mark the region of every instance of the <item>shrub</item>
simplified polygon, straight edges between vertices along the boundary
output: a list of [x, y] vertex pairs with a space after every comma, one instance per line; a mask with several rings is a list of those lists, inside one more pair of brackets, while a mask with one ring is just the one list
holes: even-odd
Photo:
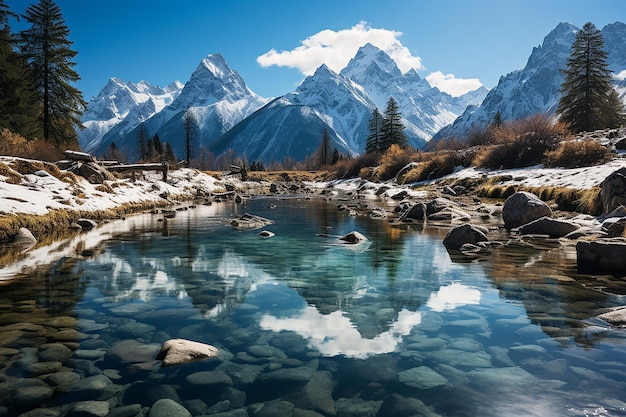
[[382, 156], [379, 167], [376, 172], [378, 176], [381, 180], [387, 180], [395, 177], [399, 171], [413, 161], [414, 154], [413, 150], [402, 148], [396, 144], [392, 144], [391, 147], [386, 150]]
[[610, 149], [596, 141], [587, 139], [578, 141], [570, 140], [561, 142], [555, 150], [547, 152], [545, 156], [545, 165], [551, 167], [555, 167], [574, 168], [601, 164], [609, 161], [612, 157]]
[[471, 158], [467, 158], [466, 153], [459, 151], [440, 151], [420, 154], [418, 158], [418, 164], [404, 175], [401, 180], [404, 183], [418, 182], [440, 178], [446, 175], [453, 173], [456, 168], [461, 165], [466, 166]]
[[371, 152], [352, 159], [346, 159], [338, 161], [332, 168], [335, 174], [335, 177], [344, 179], [357, 177], [363, 168], [369, 168], [378, 166], [381, 159], [381, 154], [378, 152]]
[[555, 149], [565, 133], [564, 126], [555, 122], [545, 115], [538, 114], [528, 118], [512, 122], [503, 127], [494, 129], [494, 145], [483, 147], [477, 154], [473, 162], [476, 166], [493, 169], [502, 169], [524, 167], [542, 163], [545, 153]]

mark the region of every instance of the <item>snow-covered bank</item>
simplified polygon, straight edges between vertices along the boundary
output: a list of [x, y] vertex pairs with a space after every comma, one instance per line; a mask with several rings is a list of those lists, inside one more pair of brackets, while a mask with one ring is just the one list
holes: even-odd
[[149, 203], [160, 204], [167, 203], [168, 199], [181, 200], [222, 190], [224, 186], [216, 178], [191, 169], [181, 169], [169, 171], [167, 182], [163, 182], [161, 173], [145, 172], [137, 176], [135, 180], [128, 178], [112, 181], [108, 181], [104, 184], [91, 184], [85, 178], [78, 176], [66, 176], [59, 178], [45, 168], [21, 174], [15, 165], [17, 163], [31, 164], [33, 161], [10, 157], [0, 157], [0, 183], [0, 215], [12, 215], [29, 214], [42, 215], [54, 210], [63, 209], [84, 212], [94, 212], [108, 210], [127, 204], [136, 203]]

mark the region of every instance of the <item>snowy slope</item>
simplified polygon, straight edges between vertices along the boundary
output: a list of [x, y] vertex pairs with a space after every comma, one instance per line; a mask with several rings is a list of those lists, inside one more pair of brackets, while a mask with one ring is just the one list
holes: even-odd
[[79, 142], [84, 150], [89, 152], [98, 149], [105, 134], [115, 128], [122, 134], [129, 132], [138, 124], [148, 119], [174, 101], [181, 91], [183, 86], [180, 82], [176, 81], [164, 88], [153, 86], [144, 80], [138, 83], [126, 82], [118, 78], [111, 78], [106, 86], [100, 91], [98, 95], [89, 101], [85, 112], [82, 118], [84, 129], [78, 131]]
[[363, 87], [380, 111], [384, 112], [388, 99], [393, 96], [399, 105], [409, 142], [412, 146], [420, 148], [439, 130], [456, 119], [465, 109], [469, 104], [479, 104], [488, 92], [484, 87], [460, 97], [453, 97], [433, 87], [413, 69], [403, 75], [396, 64], [387, 53], [368, 43], [359, 49], [356, 55], [340, 73]]
[[358, 85], [323, 65], [311, 76], [307, 77], [295, 91], [273, 101], [243, 121], [217, 141], [211, 148], [214, 153], [219, 154], [228, 149], [233, 149], [237, 154], [246, 156], [249, 161], [260, 161], [267, 163], [274, 161], [281, 161], [287, 157], [297, 160], [301, 160], [310, 155], [316, 150], [321, 142], [324, 128], [328, 130], [334, 147], [343, 154], [354, 155], [363, 149], [368, 120], [373, 103]]
[[[524, 68], [512, 72], [501, 78], [497, 86], [489, 92], [481, 105], [468, 108], [453, 124], [445, 127], [434, 136], [435, 140], [452, 137], [462, 137], [473, 127], [485, 126], [492, 121], [499, 110], [503, 120], [514, 120], [524, 118], [537, 113], [554, 114], [560, 98], [559, 90], [564, 78], [561, 70], [565, 68], [578, 28], [568, 23], [561, 23], [545, 37], [542, 45], [534, 48]], [[602, 31], [608, 57], [607, 62], [612, 72], [619, 73], [626, 70], [626, 25], [618, 22], [607, 26]]]
[[162, 142], [169, 142], [179, 159], [184, 157], [184, 114], [188, 110], [192, 113], [198, 126], [195, 147], [206, 146], [227, 131], [244, 118], [270, 101], [259, 96], [249, 89], [238, 73], [230, 68], [220, 54], [212, 54], [204, 57], [176, 99], [153, 116], [144, 120], [127, 133], [115, 128], [106, 133], [98, 147], [94, 148], [96, 154], [102, 154], [113, 140], [118, 147], [128, 154], [137, 157], [139, 132], [141, 130], [149, 137], [158, 134]]

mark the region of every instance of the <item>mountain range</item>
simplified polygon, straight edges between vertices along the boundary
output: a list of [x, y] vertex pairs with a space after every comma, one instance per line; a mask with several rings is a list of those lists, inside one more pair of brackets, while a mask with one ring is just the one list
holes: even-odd
[[[89, 102], [83, 117], [85, 129], [78, 132], [80, 143], [84, 150], [101, 157], [114, 142], [132, 161], [139, 158], [139, 136], [150, 137], [157, 134], [162, 141], [170, 143], [176, 155], [182, 159], [185, 154], [185, 115], [192, 115], [195, 122], [194, 149], [206, 148], [217, 156], [230, 150], [250, 161], [268, 162], [290, 160], [300, 161], [313, 153], [320, 143], [325, 128], [330, 135], [333, 146], [345, 155], [354, 156], [363, 153], [368, 130], [367, 125], [373, 109], [385, 110], [388, 99], [392, 96], [398, 102], [409, 144], [422, 149], [429, 141], [461, 136], [473, 127], [489, 123], [498, 111], [504, 120], [516, 120], [539, 112], [552, 113], [558, 102], [563, 70], [578, 28], [568, 23], [561, 23], [546, 36], [542, 45], [534, 48], [525, 67], [500, 78], [497, 86], [490, 91], [483, 87], [459, 97], [454, 97], [433, 87], [414, 70], [402, 73], [396, 64], [385, 52], [370, 44], [363, 45], [343, 70], [337, 73], [322, 64], [313, 75], [305, 78], [295, 91], [277, 98], [262, 98], [249, 89], [237, 72], [231, 69], [220, 54], [211, 54], [203, 58], [185, 86], [176, 81], [164, 88], [154, 87], [144, 81], [133, 85], [113, 77], [97, 96]], [[602, 29], [610, 70], [616, 74], [615, 83], [623, 98], [626, 93], [626, 25], [617, 22]]]
[[[559, 91], [564, 78], [561, 70], [565, 69], [578, 28], [568, 23], [561, 23], [544, 38], [543, 44], [533, 49], [525, 67], [501, 77], [496, 87], [492, 88], [479, 106], [469, 106], [460, 117], [434, 135], [433, 142], [450, 137], [463, 138], [472, 128], [484, 126], [492, 122], [498, 111], [503, 121], [518, 120], [538, 113], [554, 114], [561, 96]], [[608, 67], [614, 74], [614, 83], [623, 99], [626, 103], [626, 24], [619, 22], [605, 26], [602, 30], [604, 48], [608, 55], [607, 60]]]

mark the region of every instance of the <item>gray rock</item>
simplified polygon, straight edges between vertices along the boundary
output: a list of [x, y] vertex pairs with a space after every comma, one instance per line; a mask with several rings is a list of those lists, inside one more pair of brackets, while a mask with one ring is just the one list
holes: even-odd
[[529, 234], [535, 234], [548, 235], [553, 238], [561, 238], [573, 232], [579, 228], [579, 226], [565, 220], [555, 219], [548, 217], [542, 217], [529, 223], [522, 225], [517, 229], [519, 233], [524, 235]]
[[105, 361], [113, 363], [117, 367], [123, 367], [129, 364], [152, 362], [160, 348], [158, 345], [152, 344], [144, 344], [132, 339], [127, 339], [116, 343], [108, 350], [104, 357]]
[[320, 411], [325, 415], [335, 415], [336, 413], [334, 400], [332, 394], [334, 387], [334, 382], [332, 374], [328, 371], [318, 371], [311, 379], [303, 389], [297, 393], [285, 398], [290, 401], [297, 407], [303, 409]]
[[624, 232], [626, 227], [626, 217], [609, 217], [602, 222], [602, 231], [609, 237], [620, 237], [624, 236]]
[[598, 318], [605, 321], [614, 326], [625, 328], [626, 326], [626, 306], [622, 306], [615, 309], [609, 312], [599, 315]]
[[295, 408], [293, 404], [287, 401], [277, 401], [275, 402], [267, 403], [259, 410], [255, 413], [255, 417], [292, 417], [294, 412]]
[[243, 364], [239, 364], [228, 361], [219, 365], [216, 369], [217, 370], [225, 372], [232, 380], [235, 386], [245, 386], [253, 383], [261, 373], [263, 370], [263, 365]]
[[64, 362], [72, 357], [73, 351], [68, 347], [64, 344], [60, 343], [51, 343], [39, 346], [38, 359], [43, 362], [46, 361], [53, 361]]
[[133, 404], [129, 405], [112, 408], [107, 416], [108, 417], [136, 417], [141, 411], [143, 407], [139, 404]]
[[97, 223], [93, 220], [84, 218], [79, 218], [76, 222], [81, 228], [82, 230], [87, 231], [97, 227]]
[[444, 386], [448, 384], [448, 380], [437, 372], [425, 366], [419, 366], [421, 367], [412, 368], [398, 373], [397, 378], [398, 382], [410, 387], [420, 389], [429, 389]]
[[170, 339], [163, 343], [156, 357], [157, 360], [161, 360], [164, 367], [196, 362], [205, 359], [219, 357], [219, 350], [213, 346], [198, 342], [182, 339]]
[[53, 395], [53, 391], [50, 387], [43, 385], [45, 386], [27, 386], [21, 387], [12, 392], [11, 399], [13, 406], [20, 408], [32, 408], [36, 407]]
[[605, 178], [601, 184], [600, 198], [602, 202], [604, 214], [611, 212], [617, 208], [626, 204], [626, 167], [622, 167]]
[[275, 234], [273, 232], [265, 230], [262, 231], [257, 234], [262, 237], [269, 238], [275, 236]]
[[30, 363], [24, 368], [29, 376], [36, 376], [58, 372], [62, 367], [62, 363], [57, 361], [52, 362], [36, 362]]
[[50, 375], [44, 380], [48, 383], [53, 386], [70, 385], [74, 383], [80, 379], [80, 375], [74, 372], [63, 371], [61, 372], [57, 372]]
[[508, 230], [521, 226], [543, 217], [552, 217], [552, 212], [549, 206], [532, 193], [520, 191], [515, 193], [507, 198], [503, 207], [502, 214], [505, 228]]
[[237, 219], [230, 220], [230, 225], [237, 229], [241, 230], [245, 230], [258, 229], [274, 223], [273, 221], [253, 214], [246, 213]]
[[202, 371], [200, 372], [192, 373], [185, 378], [185, 382], [190, 385], [197, 387], [216, 387], [233, 386], [233, 381], [225, 372], [221, 371]]
[[93, 399], [98, 398], [110, 389], [113, 384], [109, 378], [103, 375], [96, 375], [81, 379], [75, 382], [71, 388], [71, 392], [83, 399]]
[[423, 203], [417, 203], [406, 210], [399, 218], [399, 222], [409, 222], [414, 220], [421, 221], [426, 220], [426, 205]]
[[599, 240], [597, 241], [580, 241], [576, 243], [577, 265], [580, 270], [591, 272], [626, 272], [626, 242], [622, 240]]
[[23, 227], [18, 229], [16, 234], [8, 245], [13, 246], [19, 246], [25, 248], [29, 248], [35, 245], [37, 241], [31, 231]]
[[361, 398], [357, 394], [357, 396], [350, 398], [341, 397], [336, 402], [337, 416], [346, 417], [376, 417], [383, 401], [366, 400]]
[[192, 417], [191, 413], [182, 405], [170, 399], [160, 399], [154, 403], [149, 412], [149, 417]]
[[104, 417], [108, 415], [110, 410], [110, 404], [106, 401], [81, 401], [73, 404], [70, 414], [71, 417]]
[[274, 383], [306, 383], [312, 378], [315, 372], [314, 370], [307, 366], [301, 366], [294, 368], [282, 368], [269, 372], [261, 374], [256, 381], [262, 382]]
[[475, 245], [480, 242], [487, 242], [488, 240], [487, 236], [481, 228], [468, 224], [463, 224], [452, 229], [448, 232], [443, 241], [444, 246], [448, 249], [453, 250], [459, 250], [463, 245], [468, 244]]
[[356, 244], [368, 241], [368, 239], [358, 231], [353, 231], [339, 238], [339, 240], [343, 241], [349, 244]]
[[399, 394], [393, 393], [386, 398], [383, 402], [378, 413], [379, 416], [407, 417], [418, 416], [435, 416], [421, 400], [415, 398], [405, 397]]
[[84, 177], [89, 182], [93, 184], [102, 184], [106, 181], [115, 181], [116, 179], [114, 175], [110, 171], [94, 162], [87, 162], [79, 165], [77, 168], [75, 173], [79, 175]]

